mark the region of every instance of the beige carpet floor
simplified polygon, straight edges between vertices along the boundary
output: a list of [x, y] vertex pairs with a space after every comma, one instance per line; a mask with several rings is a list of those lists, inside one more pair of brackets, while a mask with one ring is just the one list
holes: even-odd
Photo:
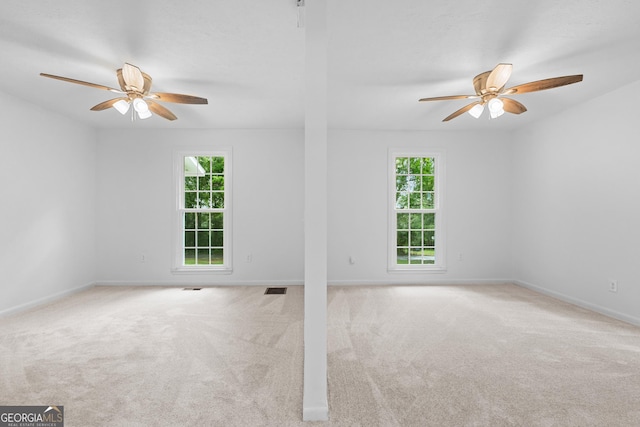
[[0, 319], [0, 405], [65, 405], [66, 426], [287, 426], [310, 425], [347, 426], [640, 426], [640, 328], [592, 313], [512, 285], [478, 285], [474, 286], [403, 286], [329, 287], [328, 361], [330, 421], [326, 423], [302, 423], [303, 287], [289, 287], [286, 295], [263, 295], [265, 287], [209, 287], [197, 292], [167, 287], [95, 287], [60, 301]]
[[331, 418], [337, 421], [357, 422], [365, 426], [640, 426], [640, 328], [607, 318], [512, 285], [490, 286], [360, 287], [331, 289], [329, 296], [329, 385]]

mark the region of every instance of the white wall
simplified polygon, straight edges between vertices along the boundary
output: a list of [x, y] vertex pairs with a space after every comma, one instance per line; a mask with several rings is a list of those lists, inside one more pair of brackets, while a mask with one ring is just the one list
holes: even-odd
[[[497, 133], [447, 132], [382, 132], [334, 130], [329, 135], [329, 282], [338, 284], [397, 283], [443, 283], [511, 280], [512, 276], [510, 268], [510, 176], [509, 139], [507, 134]], [[446, 155], [446, 196], [447, 273], [391, 273], [387, 272], [388, 225], [388, 148], [440, 150]], [[349, 263], [350, 256], [356, 260], [354, 264]]]
[[[98, 229], [98, 283], [182, 284], [191, 283], [210, 284], [246, 284], [301, 283], [303, 278], [303, 241], [304, 135], [302, 130], [140, 130], [103, 130], [99, 132]], [[233, 274], [172, 274], [172, 213], [174, 209], [173, 152], [188, 150], [214, 150], [218, 147], [232, 147], [233, 161]], [[246, 261], [251, 254], [251, 262]]]
[[[636, 323], [640, 322], [640, 197], [640, 142], [638, 136], [640, 111], [637, 100], [640, 96], [640, 82], [636, 82], [516, 133], [513, 149], [514, 230], [513, 235], [515, 277], [523, 284]], [[618, 293], [608, 292], [608, 279], [618, 279]]]
[[[236, 284], [301, 283], [303, 279], [303, 182], [304, 147], [302, 130], [235, 131], [193, 130], [154, 131], [144, 130], [103, 130], [99, 132], [98, 233], [98, 283], [180, 284], [185, 283]], [[329, 254], [329, 283], [376, 283], [502, 281], [511, 279], [509, 246], [510, 202], [509, 140], [506, 134], [488, 134], [480, 139], [473, 133], [336, 131], [329, 133]], [[176, 275], [171, 273], [171, 211], [173, 207], [172, 154], [175, 150], [233, 147], [233, 217], [234, 262], [232, 275]], [[401, 274], [387, 273], [387, 159], [389, 147], [439, 149], [445, 152], [447, 164], [447, 199], [448, 271], [443, 274]], [[356, 264], [348, 264], [349, 256], [354, 256]], [[248, 254], [252, 254], [252, 263], [245, 262]]]
[[[639, 324], [640, 320], [640, 226], [640, 202], [637, 131], [639, 83], [635, 83], [514, 133], [329, 131], [328, 274], [329, 283], [444, 283], [510, 280]], [[301, 283], [303, 279], [304, 134], [302, 130], [94, 130], [0, 92], [2, 140], [0, 144], [0, 189], [4, 199], [0, 209], [0, 313], [66, 293], [94, 282], [160, 284], [248, 284]], [[234, 270], [232, 275], [175, 275], [171, 273], [171, 214], [173, 207], [173, 151], [221, 147], [232, 147], [234, 163]], [[446, 154], [447, 272], [440, 274], [403, 274], [387, 272], [387, 206], [388, 148], [441, 150]], [[619, 291], [613, 294], [606, 289], [610, 278], [618, 281]]]
[[0, 193], [2, 197], [0, 208], [0, 313], [41, 302], [93, 283], [95, 271], [95, 227], [96, 135], [94, 131], [79, 124], [4, 93], [0, 92], [0, 127], [2, 134], [0, 145]]

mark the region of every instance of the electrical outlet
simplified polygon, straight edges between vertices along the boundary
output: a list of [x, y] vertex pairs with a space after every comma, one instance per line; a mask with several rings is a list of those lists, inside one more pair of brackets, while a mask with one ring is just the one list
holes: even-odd
[[614, 293], [618, 291], [618, 285], [617, 280], [610, 279], [608, 283], [609, 283], [609, 287], [608, 288], [610, 292], [614, 292]]
[[253, 262], [252, 261], [252, 254], [250, 253], [248, 254], [247, 254], [246, 258], [246, 262], [249, 263]]

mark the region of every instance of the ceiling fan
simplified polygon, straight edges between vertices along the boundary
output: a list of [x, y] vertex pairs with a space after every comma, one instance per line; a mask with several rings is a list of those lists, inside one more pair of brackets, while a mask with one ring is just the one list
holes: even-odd
[[460, 99], [479, 99], [454, 112], [443, 120], [445, 122], [457, 117], [466, 112], [477, 118], [483, 113], [486, 104], [491, 118], [496, 118], [507, 112], [514, 114], [520, 114], [527, 111], [526, 107], [514, 99], [505, 97], [505, 95], [513, 95], [544, 90], [576, 83], [583, 80], [583, 75], [572, 75], [545, 79], [518, 85], [507, 89], [503, 88], [511, 75], [513, 66], [507, 63], [500, 63], [493, 70], [484, 72], [474, 77], [473, 82], [476, 93], [475, 95], [459, 95], [423, 98], [419, 102], [428, 101], [453, 100]]
[[141, 119], [152, 117], [152, 112], [168, 120], [176, 120], [177, 118], [173, 113], [155, 101], [186, 104], [208, 104], [207, 98], [172, 93], [150, 92], [152, 78], [137, 67], [126, 62], [123, 67], [116, 71], [120, 89], [118, 89], [74, 79], [44, 73], [40, 73], [41, 76], [96, 88], [123, 95], [123, 96], [105, 101], [92, 107], [91, 111], [102, 111], [112, 107], [122, 114], [126, 114], [130, 107], [133, 106], [132, 115], [132, 120], [137, 116]]

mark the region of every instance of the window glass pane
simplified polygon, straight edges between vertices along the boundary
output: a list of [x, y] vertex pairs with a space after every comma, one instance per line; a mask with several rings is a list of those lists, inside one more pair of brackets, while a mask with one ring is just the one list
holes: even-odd
[[409, 232], [407, 231], [398, 231], [397, 234], [397, 246], [407, 246], [409, 245], [408, 240], [409, 242]]
[[413, 231], [414, 230], [422, 229], [422, 214], [414, 213], [416, 214], [410, 214], [410, 227]]
[[408, 158], [397, 158], [396, 161], [396, 174], [407, 174], [408, 172]]
[[434, 176], [422, 176], [422, 191], [434, 191]]
[[213, 175], [211, 178], [211, 189], [213, 190], [217, 190], [219, 191], [224, 190], [224, 176], [218, 175]]
[[410, 158], [410, 173], [413, 174], [420, 174], [422, 169], [421, 167], [422, 159], [420, 158]]
[[421, 194], [419, 193], [410, 193], [409, 197], [410, 197], [409, 207], [412, 209], [419, 209], [421, 206]]
[[422, 174], [434, 174], [434, 159], [432, 158], [423, 158], [422, 167]]
[[211, 172], [215, 174], [220, 174], [224, 173], [224, 157], [213, 157], [211, 163], [212, 165]]
[[412, 264], [422, 264], [422, 252], [421, 248], [417, 247], [412, 247], [410, 250], [410, 258], [409, 263]]
[[197, 249], [197, 264], [210, 264], [209, 251], [208, 247], [207, 249]]
[[408, 193], [404, 192], [400, 192], [396, 194], [396, 209], [404, 209], [408, 208]]
[[223, 232], [221, 231], [215, 231], [211, 232], [211, 246], [214, 247], [222, 247], [223, 245]]
[[435, 244], [435, 233], [432, 229], [431, 231], [424, 231], [423, 234], [423, 245], [426, 247], [434, 246]]
[[396, 259], [397, 264], [408, 264], [408, 249], [406, 248], [398, 248], [397, 251], [397, 261]]
[[201, 190], [210, 190], [211, 188], [210, 175], [206, 175], [206, 176], [198, 178], [198, 189]]
[[427, 248], [423, 250], [423, 264], [435, 264], [435, 249], [433, 248]]
[[195, 213], [185, 213], [184, 220], [184, 225], [185, 229], [194, 229], [195, 227]]
[[432, 192], [425, 192], [427, 193], [423, 193], [422, 202], [422, 208], [425, 209], [430, 209], [434, 208], [434, 193]]
[[223, 229], [223, 213], [212, 213], [211, 216], [211, 228], [214, 229]]
[[434, 229], [435, 225], [435, 214], [433, 213], [425, 213], [427, 214], [423, 214], [423, 225], [424, 229]]
[[198, 206], [201, 208], [209, 208], [211, 203], [211, 196], [209, 192], [198, 192]]
[[197, 245], [199, 248], [208, 247], [210, 246], [209, 236], [209, 232], [207, 231], [198, 231], [197, 236]]
[[194, 192], [188, 192], [186, 193], [185, 194], [185, 208], [189, 209], [193, 208], [197, 208], [197, 200], [196, 193]]
[[210, 207], [215, 208], [224, 208], [224, 193], [222, 192], [213, 192], [211, 196]]
[[191, 265], [195, 264], [195, 249], [185, 249], [184, 254], [184, 264], [187, 265]]
[[211, 264], [223, 264], [224, 259], [223, 256], [223, 249], [212, 249], [211, 252]]
[[210, 224], [210, 214], [208, 213], [196, 213], [197, 217], [198, 229], [208, 229]]
[[185, 179], [185, 190], [196, 190], [197, 188], [197, 181], [196, 177], [190, 176], [186, 176]]
[[422, 231], [418, 230], [419, 231], [411, 231], [410, 234], [410, 245], [413, 246], [422, 246]]
[[401, 175], [403, 176], [397, 176], [396, 179], [396, 190], [399, 191], [405, 191], [408, 189], [407, 182], [407, 176]]
[[398, 213], [396, 218], [397, 220], [397, 229], [408, 229], [409, 227], [409, 214], [403, 213]]
[[409, 175], [407, 178], [408, 187], [408, 191], [420, 191], [420, 181], [418, 177], [414, 175]]
[[205, 172], [206, 173], [210, 173], [211, 171], [211, 158], [209, 157], [198, 157], [198, 161], [200, 165], [201, 165]]
[[186, 231], [184, 237], [184, 246], [187, 247], [194, 247], [195, 245], [195, 231]]
[[192, 177], [201, 176], [205, 173], [204, 169], [200, 165], [196, 157], [191, 156], [183, 157], [184, 176]]

